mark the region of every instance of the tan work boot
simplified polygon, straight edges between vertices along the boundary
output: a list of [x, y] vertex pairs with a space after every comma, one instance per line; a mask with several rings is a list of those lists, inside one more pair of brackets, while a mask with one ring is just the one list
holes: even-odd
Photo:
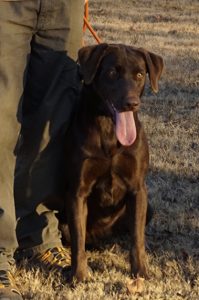
[[61, 273], [66, 270], [66, 268], [70, 266], [71, 264], [71, 258], [70, 251], [67, 249], [63, 247], [53, 247], [55, 248], [51, 248], [41, 253], [38, 253], [31, 258], [29, 261], [37, 264], [48, 271], [56, 271], [61, 272]]
[[16, 285], [14, 278], [10, 272], [11, 271], [8, 271], [0, 270], [0, 299], [3, 300], [21, 300], [23, 299]]

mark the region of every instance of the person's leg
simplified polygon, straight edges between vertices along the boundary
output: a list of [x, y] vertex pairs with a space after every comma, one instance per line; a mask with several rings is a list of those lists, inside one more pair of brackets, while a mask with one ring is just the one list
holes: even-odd
[[23, 90], [24, 73], [27, 65], [28, 57], [30, 50], [30, 42], [32, 35], [30, 28], [32, 28], [36, 22], [35, 16], [25, 15], [22, 23], [22, 21], [24, 10], [21, 4], [0, 1], [0, 6], [0, 90], [1, 107], [0, 112], [0, 194], [0, 269], [10, 268], [5, 254], [6, 251], [11, 252], [15, 249], [17, 245], [15, 233], [15, 225], [16, 227], [13, 191], [14, 165], [15, 161], [13, 153], [19, 129], [19, 127], [16, 116], [19, 100], [22, 94]]
[[[17, 233], [19, 244], [18, 258], [21, 254], [27, 256], [35, 253], [44, 251], [50, 248], [61, 245], [60, 234], [58, 230], [58, 222], [53, 211], [48, 208], [44, 203], [47, 197], [55, 195], [59, 195], [61, 188], [63, 157], [63, 135], [67, 128], [78, 97], [80, 85], [80, 80], [78, 74], [77, 65], [73, 59], [77, 58], [77, 52], [81, 45], [82, 36], [83, 14], [83, 1], [51, 0], [42, 0], [37, 31], [33, 40], [27, 84], [25, 89], [23, 103], [23, 117], [21, 135], [21, 139], [17, 153], [17, 163], [15, 175], [15, 193], [17, 216], [19, 220], [17, 227]], [[66, 53], [72, 57], [67, 56]]]
[[[58, 119], [62, 126], [65, 126], [65, 117], [68, 123], [67, 115], [71, 113], [70, 104], [68, 110], [66, 105], [65, 94], [67, 84], [64, 80], [64, 65], [67, 60], [66, 54], [62, 52], [53, 51], [40, 45], [33, 44], [32, 48], [27, 77], [27, 83], [24, 92], [22, 108], [22, 125], [20, 138], [15, 152], [17, 156], [15, 175], [15, 196], [17, 221], [17, 235], [20, 249], [25, 251], [19, 251], [17, 256], [19, 259], [19, 252], [28, 256], [46, 249], [61, 245], [60, 234], [58, 230], [58, 222], [52, 210], [47, 208], [43, 203], [46, 198], [57, 193], [61, 178], [55, 175], [60, 174], [61, 162], [61, 154], [63, 149], [58, 127], [57, 130], [54, 125], [55, 120]], [[62, 111], [66, 110], [64, 117], [59, 118], [60, 104]], [[59, 140], [59, 147], [54, 148], [55, 140]], [[73, 62], [71, 63], [74, 69]]]
[[13, 253], [17, 246], [16, 233], [16, 222], [14, 202], [13, 191], [14, 168], [15, 160], [13, 152], [16, 142], [19, 129], [19, 124], [16, 117], [19, 101], [23, 91], [23, 82], [25, 78], [25, 71], [30, 51], [30, 42], [32, 35], [32, 29], [36, 23], [36, 13], [34, 16], [34, 6], [27, 1], [25, 5], [29, 13], [24, 15], [25, 12], [22, 3], [15, 3], [0, 1], [0, 100], [1, 104], [0, 113], [0, 298], [9, 299], [22, 299], [12, 286], [14, 285], [9, 274], [11, 266], [14, 262], [13, 257]]
[[77, 53], [79, 49], [82, 45], [83, 27], [84, 5], [84, 0], [75, 0], [71, 1], [67, 0], [41, 0], [41, 12], [39, 17], [38, 28], [38, 32], [36, 33], [35, 42], [42, 45], [54, 50], [59, 51], [66, 51], [69, 57], [76, 61], [77, 57]]

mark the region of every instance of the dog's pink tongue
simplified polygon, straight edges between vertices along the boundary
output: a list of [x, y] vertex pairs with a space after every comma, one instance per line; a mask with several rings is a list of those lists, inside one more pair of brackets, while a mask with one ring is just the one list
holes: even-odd
[[125, 112], [120, 112], [122, 113], [116, 112], [116, 135], [118, 140], [122, 145], [126, 146], [130, 146], [135, 141], [136, 137], [136, 128], [135, 123], [134, 116], [132, 111], [129, 111]]

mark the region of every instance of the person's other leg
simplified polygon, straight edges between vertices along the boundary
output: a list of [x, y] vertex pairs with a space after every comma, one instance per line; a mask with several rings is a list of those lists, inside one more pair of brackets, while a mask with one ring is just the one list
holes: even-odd
[[[61, 245], [60, 234], [58, 230], [58, 222], [53, 211], [48, 208], [44, 203], [49, 196], [60, 195], [61, 186], [63, 161], [63, 147], [64, 135], [70, 121], [72, 113], [77, 102], [80, 86], [77, 65], [73, 59], [77, 58], [77, 52], [81, 45], [82, 36], [83, 14], [83, 1], [51, 0], [45, 0], [41, 2], [41, 8], [39, 16], [38, 29], [33, 40], [29, 71], [27, 83], [24, 95], [23, 108], [23, 118], [21, 135], [21, 144], [18, 151], [17, 158], [17, 164], [15, 176], [15, 193], [18, 222], [17, 231], [20, 250], [26, 250], [17, 252], [19, 259], [21, 253], [28, 256], [30, 254], [44, 251], [50, 248]], [[66, 53], [72, 57], [67, 56]]]
[[[33, 14], [34, 5], [30, 4], [13, 3], [1, 1], [0, 4], [0, 97], [1, 101], [0, 118], [0, 270], [10, 269], [10, 265], [13, 261], [13, 252], [17, 245], [15, 230], [16, 224], [13, 191], [14, 166], [15, 160], [13, 153], [19, 129], [19, 125], [16, 116], [19, 100], [22, 94], [23, 90], [24, 73], [27, 65], [28, 57], [30, 50], [30, 42], [32, 35], [32, 29], [36, 23], [36, 15]], [[25, 11], [23, 6], [28, 7], [25, 15]]]
[[82, 45], [83, 26], [84, 6], [84, 0], [75, 0], [71, 1], [65, 0], [41, 0], [41, 12], [39, 17], [38, 28], [38, 32], [36, 33], [35, 40], [36, 43], [47, 47], [56, 51], [66, 51], [69, 57], [76, 61], [77, 57], [77, 53], [79, 49]]

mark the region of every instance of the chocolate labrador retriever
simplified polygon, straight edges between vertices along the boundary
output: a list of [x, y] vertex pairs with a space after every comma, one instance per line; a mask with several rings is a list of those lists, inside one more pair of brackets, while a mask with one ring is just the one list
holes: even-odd
[[66, 181], [67, 185], [66, 200], [67, 221], [71, 238], [72, 264], [72, 275], [80, 282], [88, 277], [88, 269], [85, 248], [86, 240], [94, 240], [110, 233], [113, 228], [126, 223], [129, 229], [131, 238], [130, 257], [131, 271], [134, 276], [147, 276], [147, 271], [145, 259], [145, 229], [147, 214], [147, 191], [145, 183], [145, 177], [147, 173], [149, 160], [147, 140], [141, 123], [138, 118], [138, 111], [140, 104], [140, 98], [143, 93], [147, 72], [149, 76], [151, 87], [154, 92], [158, 92], [158, 81], [163, 69], [163, 61], [161, 57], [143, 49], [129, 46], [103, 43], [99, 45], [83, 47], [79, 52], [79, 61], [84, 81], [80, 102], [66, 142]]

